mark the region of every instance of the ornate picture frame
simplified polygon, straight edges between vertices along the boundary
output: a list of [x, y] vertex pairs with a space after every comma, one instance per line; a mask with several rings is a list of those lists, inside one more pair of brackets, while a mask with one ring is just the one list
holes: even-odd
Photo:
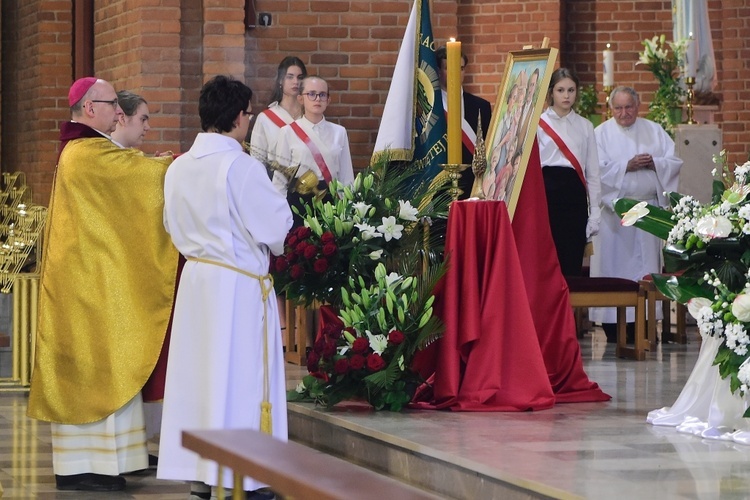
[[486, 199], [505, 201], [512, 220], [534, 140], [539, 119], [545, 103], [547, 90], [558, 52], [556, 48], [545, 48], [509, 52], [501, 85], [499, 91], [486, 141], [487, 168], [482, 179], [482, 186]]

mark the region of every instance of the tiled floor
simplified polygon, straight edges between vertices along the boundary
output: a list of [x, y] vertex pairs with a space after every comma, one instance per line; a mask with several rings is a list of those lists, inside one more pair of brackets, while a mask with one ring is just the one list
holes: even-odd
[[[520, 483], [543, 485], [552, 496], [595, 498], [697, 498], [703, 499], [750, 498], [750, 447], [704, 440], [676, 433], [672, 428], [655, 428], [645, 423], [646, 413], [652, 409], [671, 404], [679, 393], [696, 359], [699, 346], [694, 331], [689, 345], [664, 345], [642, 362], [614, 359], [612, 346], [606, 346], [602, 334], [598, 332], [581, 340], [587, 374], [614, 397], [610, 403], [556, 405], [553, 409], [534, 413], [485, 414], [419, 411], [395, 415], [370, 412], [327, 414], [347, 424], [371, 428], [373, 435], [408, 443], [412, 448], [474, 466], [483, 473], [516, 480]], [[103, 494], [86, 494], [55, 491], [51, 464], [49, 426], [25, 418], [25, 394], [4, 392], [0, 396], [0, 482], [5, 489], [5, 498], [74, 499], [102, 498]], [[107, 494], [105, 498], [164, 499], [187, 499], [187, 485], [158, 481], [151, 472], [128, 477], [128, 488], [123, 492]], [[288, 376], [291, 386], [301, 373], [297, 366], [289, 365]]]

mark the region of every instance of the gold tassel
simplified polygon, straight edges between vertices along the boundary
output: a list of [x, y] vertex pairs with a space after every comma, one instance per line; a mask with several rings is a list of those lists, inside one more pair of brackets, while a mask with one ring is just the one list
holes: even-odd
[[261, 432], [271, 435], [272, 433], [271, 403], [267, 401], [263, 401], [261, 404], [261, 423], [260, 428]]

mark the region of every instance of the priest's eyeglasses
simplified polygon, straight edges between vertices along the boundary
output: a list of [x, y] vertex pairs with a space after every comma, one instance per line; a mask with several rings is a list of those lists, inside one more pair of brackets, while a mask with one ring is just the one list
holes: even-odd
[[314, 101], [320, 99], [320, 101], [327, 101], [330, 95], [326, 92], [322, 92], [318, 93], [314, 92], [308, 92], [303, 94], [308, 97], [311, 101]]
[[109, 104], [114, 108], [116, 109], [118, 105], [118, 99], [116, 98], [112, 100], [91, 100], [91, 102], [98, 103], [105, 103]]

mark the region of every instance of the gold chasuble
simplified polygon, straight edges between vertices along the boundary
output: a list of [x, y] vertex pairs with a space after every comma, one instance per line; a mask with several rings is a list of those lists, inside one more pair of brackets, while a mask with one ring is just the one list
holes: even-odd
[[103, 419], [130, 401], [142, 388], [154, 369], [164, 341], [174, 297], [178, 254], [163, 226], [164, 177], [171, 158], [148, 158], [135, 149], [121, 149], [102, 136], [94, 138], [73, 139], [66, 144], [60, 156], [54, 181], [43, 247], [36, 352], [27, 414], [32, 418], [65, 424], [85, 424]]

